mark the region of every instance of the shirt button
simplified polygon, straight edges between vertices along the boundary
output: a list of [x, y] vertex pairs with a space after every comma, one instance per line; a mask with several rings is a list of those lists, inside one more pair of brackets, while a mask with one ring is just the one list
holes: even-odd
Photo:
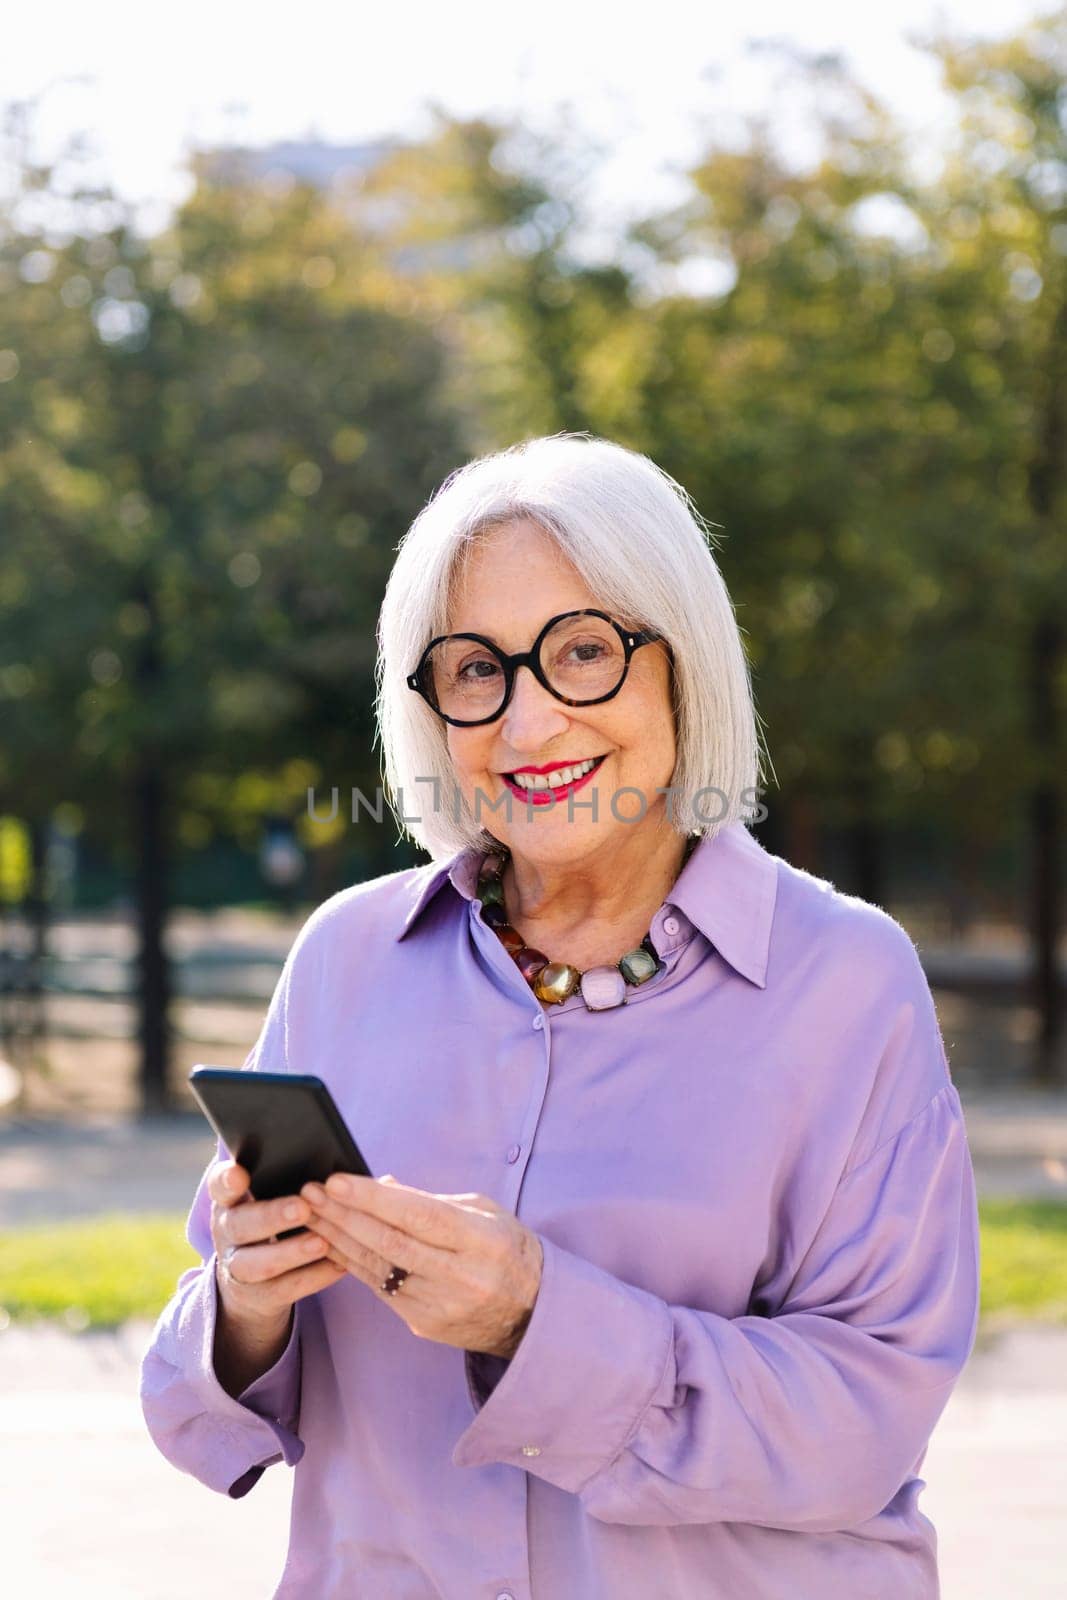
[[543, 1028], [544, 1022], [544, 1016], [543, 1012], [538, 1012], [534, 1018], [532, 1024], [534, 1029], [539, 1029]]
[[522, 1452], [524, 1456], [536, 1456], [540, 1455], [541, 1451], [540, 1447], [529, 1445], [524, 1445], [522, 1448]]
[[513, 1164], [518, 1158], [521, 1151], [521, 1146], [517, 1144], [513, 1144], [507, 1151], [507, 1161]]
[[680, 930], [680, 923], [673, 917], [669, 917], [665, 919], [663, 926], [665, 933], [670, 936], [676, 935]]
[[503, 1591], [496, 1596], [496, 1600], [514, 1600], [514, 1596], [509, 1592]]

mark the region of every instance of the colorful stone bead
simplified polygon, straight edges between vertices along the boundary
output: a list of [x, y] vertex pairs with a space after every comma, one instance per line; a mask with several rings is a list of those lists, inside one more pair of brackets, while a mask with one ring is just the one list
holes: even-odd
[[514, 956], [525, 946], [522, 936], [508, 924], [504, 925], [495, 929], [496, 935], [510, 955]]
[[548, 957], [541, 952], [533, 948], [524, 946], [514, 957], [517, 966], [525, 979], [532, 984], [535, 977], [548, 963]]
[[646, 982], [655, 975], [658, 969], [658, 961], [643, 945], [624, 954], [618, 965], [624, 980], [632, 986], [637, 986]]
[[617, 967], [600, 966], [586, 970], [581, 977], [581, 993], [588, 1009], [595, 1011], [613, 1008], [626, 1003], [627, 982]]
[[578, 987], [581, 975], [577, 969], [565, 963], [553, 962], [549, 961], [537, 977], [533, 985], [535, 996], [546, 1003], [561, 1003], [574, 994]]
[[[595, 967], [584, 973], [564, 962], [550, 962], [541, 952], [526, 946], [521, 936], [507, 921], [502, 878], [509, 854], [504, 847], [484, 855], [478, 871], [478, 894], [483, 922], [495, 932], [537, 997], [546, 1004], [560, 1004], [580, 988], [588, 1010], [607, 1010], [627, 1002], [626, 987], [644, 984], [666, 970], [666, 962], [661, 959], [649, 933], [639, 947], [626, 953], [615, 967]], [[688, 840], [683, 860], [684, 867], [701, 836], [694, 835]]]
[[504, 906], [504, 894], [502, 880], [498, 877], [487, 879], [479, 884], [479, 895], [484, 906], [489, 905], [495, 905]]

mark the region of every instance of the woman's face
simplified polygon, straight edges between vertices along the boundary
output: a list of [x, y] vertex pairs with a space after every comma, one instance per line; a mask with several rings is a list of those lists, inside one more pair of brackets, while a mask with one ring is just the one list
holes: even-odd
[[[446, 724], [448, 745], [460, 789], [479, 824], [515, 852], [552, 867], [579, 860], [591, 849], [612, 840], [628, 843], [635, 830], [658, 828], [665, 816], [666, 801], [656, 788], [670, 785], [676, 757], [667, 647], [657, 640], [634, 651], [622, 689], [610, 700], [586, 707], [571, 707], [555, 699], [525, 667], [518, 670], [508, 706], [496, 721], [467, 729]], [[458, 592], [448, 631], [478, 633], [494, 641], [507, 654], [529, 649], [551, 616], [588, 607], [608, 612], [545, 532], [532, 522], [521, 519], [492, 531], [474, 548]], [[520, 768], [575, 763], [603, 755], [604, 761], [574, 794], [572, 822], [566, 796], [553, 804], [531, 805], [510, 790], [504, 776]], [[645, 796], [644, 814], [637, 794], [617, 792], [630, 787]]]

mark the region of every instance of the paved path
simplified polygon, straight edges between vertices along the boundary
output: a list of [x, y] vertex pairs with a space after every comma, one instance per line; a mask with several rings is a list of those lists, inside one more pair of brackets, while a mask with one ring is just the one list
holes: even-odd
[[[111, 1334], [72, 1335], [53, 1328], [11, 1328], [0, 1334], [0, 1503], [4, 1508], [4, 1588], [9, 1594], [46, 1593], [50, 1600], [188, 1600], [189, 1595], [225, 1596], [227, 1600], [268, 1600], [285, 1559], [291, 1474], [282, 1465], [273, 1466], [247, 1498], [233, 1502], [171, 1468], [148, 1439], [135, 1393], [139, 1360], [151, 1328], [139, 1322]], [[1067, 1330], [1029, 1326], [983, 1334], [931, 1441], [922, 1472], [926, 1484], [919, 1505], [938, 1530], [943, 1600], [1063, 1600], [1067, 1554]]]
[[156, 1451], [145, 1429], [136, 1392], [140, 1358], [151, 1331], [148, 1323], [132, 1323], [115, 1333], [69, 1334], [47, 1324], [32, 1329], [12, 1324], [0, 1337], [0, 1502], [4, 1509], [3, 1588], [13, 1596], [39, 1593], [55, 1600], [186, 1600], [193, 1595], [230, 1600], [268, 1600], [280, 1573], [286, 1547], [291, 1476], [287, 1468], [271, 1469], [249, 1497], [232, 1502], [177, 1471]]
[[[187, 1210], [201, 1173], [214, 1152], [214, 1138], [199, 1112], [143, 1121], [101, 1116], [74, 1121], [0, 1118], [0, 1229], [30, 1222], [97, 1214], [110, 1210], [178, 1211]], [[979, 1191], [984, 1195], [1021, 1195], [1067, 1199], [1067, 1094], [1020, 1092], [967, 1094], [963, 1105]]]
[[[190, 995], [222, 994], [232, 998], [268, 999], [285, 955], [313, 908], [309, 903], [294, 914], [235, 906], [203, 911], [175, 907], [168, 916], [165, 942], [179, 992]], [[924, 968], [932, 986], [1019, 995], [1027, 984], [1033, 960], [1024, 929], [978, 924], [966, 940], [949, 940], [927, 925], [923, 908], [895, 906], [894, 913], [918, 942]], [[49, 928], [45, 983], [51, 992], [115, 994], [130, 993], [132, 968], [137, 946], [137, 929], [130, 914], [81, 913], [56, 916]], [[1061, 982], [1067, 985], [1067, 947], [1061, 947], [1058, 965]], [[11, 945], [25, 946], [25, 933]]]
[[187, 1211], [202, 1172], [215, 1153], [215, 1137], [200, 1113], [141, 1121], [123, 1118], [99, 1117], [76, 1122], [10, 1118], [0, 1122], [0, 1228], [48, 1220], [61, 1220], [113, 1211]]
[[[138, 937], [130, 914], [119, 912], [61, 915], [49, 929], [49, 953], [44, 972], [47, 1069], [27, 1072], [22, 1106], [43, 1115], [99, 1111], [130, 1113], [135, 1107], [138, 1060], [134, 959]], [[239, 1064], [255, 1039], [284, 960], [313, 906], [285, 915], [235, 906], [205, 913], [180, 908], [169, 916], [165, 942], [172, 961], [173, 1084], [179, 1094], [189, 1068], [199, 1061]], [[935, 909], [894, 904], [893, 911], [916, 940], [935, 998], [948, 1052], [959, 1082], [974, 1086], [1024, 1083], [1031, 1073], [1036, 1018], [1027, 978], [1032, 962], [1024, 930], [987, 923], [975, 923], [964, 941], [952, 943]], [[27, 946], [26, 934], [8, 930], [12, 950]], [[1060, 954], [1061, 975], [1067, 988], [1067, 944]]]

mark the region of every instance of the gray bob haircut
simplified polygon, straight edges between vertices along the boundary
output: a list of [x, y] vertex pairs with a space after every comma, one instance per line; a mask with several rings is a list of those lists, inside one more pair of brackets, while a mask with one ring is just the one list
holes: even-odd
[[749, 671], [734, 609], [711, 549], [712, 538], [685, 490], [646, 456], [585, 433], [564, 433], [530, 440], [474, 460], [445, 479], [399, 543], [379, 617], [375, 709], [382, 746], [384, 795], [402, 830], [437, 861], [492, 840], [492, 796], [478, 800], [479, 822], [459, 789], [447, 744], [447, 726], [406, 682], [431, 638], [448, 632], [451, 602], [458, 576], [478, 539], [516, 518], [531, 519], [551, 537], [596, 598], [596, 605], [628, 627], [651, 628], [671, 645], [674, 658], [673, 692], [676, 750], [672, 824], [680, 835], [716, 833], [736, 820], [752, 821], [761, 777], [759, 739]]

